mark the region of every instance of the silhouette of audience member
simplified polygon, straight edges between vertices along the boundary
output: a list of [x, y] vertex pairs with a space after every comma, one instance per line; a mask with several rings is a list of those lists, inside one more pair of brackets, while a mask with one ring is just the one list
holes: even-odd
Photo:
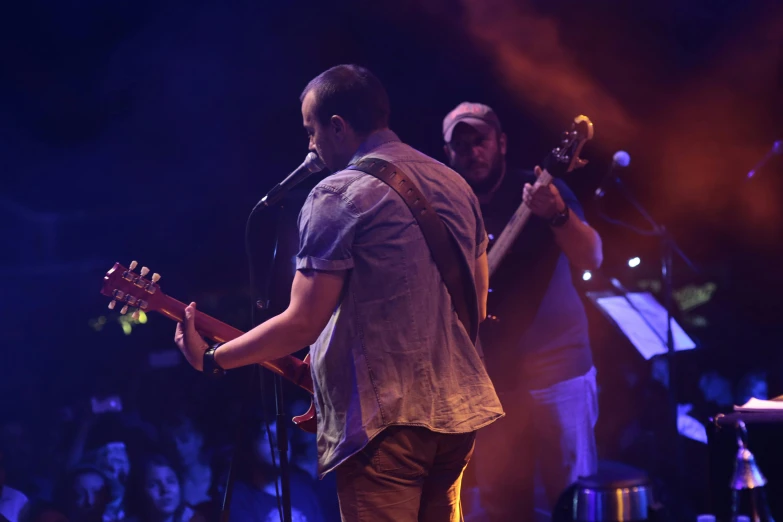
[[68, 519], [64, 514], [51, 504], [44, 502], [35, 502], [29, 504], [24, 510], [23, 514], [20, 519], [20, 522], [73, 522], [73, 520]]
[[27, 497], [21, 492], [11, 487], [6, 484], [6, 473], [5, 456], [2, 450], [0, 450], [0, 521], [5, 522], [20, 522], [20, 515], [23, 511], [28, 503]]
[[149, 455], [134, 463], [128, 482], [126, 501], [128, 515], [127, 522], [194, 522], [201, 519], [190, 506], [185, 503], [181, 491], [181, 481], [172, 464], [168, 459], [161, 455]]
[[723, 408], [731, 407], [733, 400], [732, 386], [730, 380], [722, 375], [717, 370], [709, 370], [702, 373], [699, 379], [699, 388], [702, 394], [703, 399], [710, 409], [715, 411], [709, 411], [710, 415], [718, 412]]
[[103, 522], [107, 506], [111, 499], [110, 482], [107, 476], [96, 467], [88, 465], [79, 465], [68, 473], [55, 495], [55, 503], [65, 514], [70, 522]]
[[213, 521], [219, 520], [225, 497], [227, 481], [234, 453], [232, 446], [225, 445], [216, 448], [212, 451], [211, 462], [212, 478], [209, 491], [210, 500], [198, 504], [194, 506], [195, 511], [206, 520]]
[[120, 440], [114, 440], [101, 445], [87, 454], [90, 460], [109, 480], [109, 489], [112, 497], [106, 507], [105, 522], [110, 522], [123, 520], [125, 516], [125, 495], [126, 483], [131, 470], [130, 461], [127, 448], [124, 442]]
[[210, 487], [212, 483], [212, 471], [209, 463], [211, 459], [205, 449], [205, 440], [203, 432], [197, 428], [191, 418], [185, 415], [179, 415], [163, 429], [166, 444], [171, 446], [177, 456], [178, 466], [182, 471], [182, 481], [181, 488], [184, 501], [190, 505], [195, 506], [210, 500]]
[[[133, 438], [133, 433], [124, 422], [123, 414], [118, 413], [103, 413], [96, 418], [88, 432], [86, 438], [82, 443], [84, 447], [83, 455], [81, 462], [98, 468], [107, 478], [111, 497], [104, 515], [104, 522], [113, 522], [123, 520], [125, 516], [125, 493], [126, 483], [131, 470], [131, 464], [128, 447], [129, 440]], [[79, 451], [72, 451], [73, 455], [79, 455]]]
[[737, 385], [737, 391], [735, 399], [737, 405], [744, 405], [750, 398], [754, 398], [764, 400], [768, 399], [768, 394], [767, 375], [765, 371], [752, 371], [745, 374], [740, 380]]
[[[276, 449], [276, 430], [274, 422], [267, 424], [258, 420], [250, 422], [249, 437], [244, 441], [235, 463], [238, 469], [231, 499], [230, 522], [277, 522], [280, 518], [280, 510], [277, 496], [280, 491], [279, 470], [279, 461]], [[303, 471], [291, 466], [292, 521], [297, 522], [324, 522], [321, 508], [318, 502], [312, 479]], [[267, 433], [267, 429], [271, 438], [271, 446]]]

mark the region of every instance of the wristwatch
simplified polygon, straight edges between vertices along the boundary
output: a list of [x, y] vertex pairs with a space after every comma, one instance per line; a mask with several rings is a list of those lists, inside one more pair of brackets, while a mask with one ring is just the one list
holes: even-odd
[[567, 223], [570, 217], [570, 208], [566, 205], [562, 211], [555, 214], [550, 220], [549, 224], [553, 227], [558, 227], [562, 226]]
[[203, 357], [203, 372], [211, 378], [215, 379], [224, 376], [226, 372], [215, 360], [214, 353], [223, 343], [218, 343], [205, 350]]

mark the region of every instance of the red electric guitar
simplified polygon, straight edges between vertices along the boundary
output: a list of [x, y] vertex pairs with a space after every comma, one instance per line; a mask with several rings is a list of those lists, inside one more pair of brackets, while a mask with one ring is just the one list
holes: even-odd
[[[150, 279], [145, 278], [150, 271], [143, 266], [138, 274], [133, 271], [138, 264], [134, 260], [128, 269], [117, 263], [106, 273], [101, 293], [112, 299], [108, 307], [113, 310], [118, 302], [122, 305], [121, 313], [125, 314], [131, 308], [147, 312], [156, 311], [178, 322], [183, 322], [186, 304], [164, 294], [160, 289], [158, 282], [161, 276], [153, 273]], [[308, 392], [312, 395], [314, 390], [310, 370], [309, 355], [303, 360], [289, 356], [261, 363], [262, 366], [280, 375]], [[200, 334], [217, 342], [226, 342], [241, 336], [243, 332], [198, 310], [196, 317], [196, 329]], [[312, 433], [316, 433], [316, 416], [315, 407], [312, 402], [307, 412], [293, 418], [293, 422], [303, 430]]]

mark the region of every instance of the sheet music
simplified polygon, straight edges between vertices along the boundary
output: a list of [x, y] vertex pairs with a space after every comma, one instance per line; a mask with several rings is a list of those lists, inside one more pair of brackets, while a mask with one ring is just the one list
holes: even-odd
[[734, 411], [743, 411], [747, 412], [758, 411], [779, 411], [783, 410], [783, 395], [769, 400], [765, 400], [754, 398], [750, 398], [744, 405], [740, 406], [734, 405]]
[[[657, 355], [663, 354], [668, 351], [666, 344], [667, 332], [666, 323], [667, 313], [664, 307], [649, 292], [627, 293], [628, 298], [639, 311], [635, 310], [626, 300], [624, 296], [615, 296], [603, 297], [596, 299], [596, 303], [611, 317], [643, 357], [648, 360]], [[672, 329], [675, 351], [681, 351], [695, 348], [696, 344], [685, 332], [672, 317]], [[644, 314], [644, 318], [638, 314]]]

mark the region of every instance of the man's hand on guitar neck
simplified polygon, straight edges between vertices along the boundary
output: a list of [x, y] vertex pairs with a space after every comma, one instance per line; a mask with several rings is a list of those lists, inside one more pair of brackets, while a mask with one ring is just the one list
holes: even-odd
[[[312, 269], [301, 269], [296, 272], [292, 286], [290, 303], [286, 310], [236, 338], [220, 345], [214, 352], [214, 361], [221, 369], [228, 370], [251, 364], [258, 364], [288, 355], [314, 343], [340, 304], [348, 270], [320, 271]], [[195, 321], [197, 313], [194, 302], [185, 308], [185, 320], [177, 325], [175, 341], [188, 362], [197, 370], [203, 371], [203, 358], [208, 346], [196, 330]]]
[[209, 346], [195, 329], [196, 302], [191, 302], [189, 306], [185, 308], [185, 318], [183, 323], [178, 323], [176, 327], [175, 336], [175, 343], [183, 354], [188, 362], [198, 371], [203, 371], [203, 362], [204, 354]]
[[[555, 215], [563, 211], [567, 207], [558, 190], [554, 184], [535, 186], [528, 183], [524, 185], [523, 194], [523, 200], [530, 209], [532, 213], [547, 220], [551, 220]], [[538, 165], [534, 170], [537, 177], [540, 177], [542, 170]]]
[[[556, 242], [576, 268], [584, 270], [596, 270], [601, 266], [603, 258], [601, 238], [596, 231], [572, 212], [568, 219], [562, 225], [550, 227], [553, 232]], [[567, 206], [554, 183], [548, 185], [536, 186], [527, 183], [523, 190], [523, 200], [534, 214], [550, 222], [558, 214], [563, 212]], [[534, 170], [536, 176], [540, 177], [543, 171], [537, 165]]]

